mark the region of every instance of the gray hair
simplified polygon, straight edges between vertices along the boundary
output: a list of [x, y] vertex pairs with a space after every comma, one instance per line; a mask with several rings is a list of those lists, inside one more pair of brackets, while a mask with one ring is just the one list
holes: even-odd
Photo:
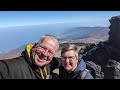
[[71, 44], [67, 44], [69, 45], [64, 46], [61, 51], [61, 56], [64, 52], [72, 50], [75, 52], [77, 59], [78, 57], [78, 53], [79, 51], [78, 46]]

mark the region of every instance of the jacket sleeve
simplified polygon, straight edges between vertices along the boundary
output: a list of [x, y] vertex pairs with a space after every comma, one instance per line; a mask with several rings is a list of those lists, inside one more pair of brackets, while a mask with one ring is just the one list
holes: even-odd
[[0, 79], [9, 79], [9, 70], [7, 64], [3, 61], [5, 60], [0, 60]]
[[2, 79], [2, 76], [0, 71], [0, 79]]
[[92, 75], [88, 72], [85, 77], [85, 79], [94, 79]]

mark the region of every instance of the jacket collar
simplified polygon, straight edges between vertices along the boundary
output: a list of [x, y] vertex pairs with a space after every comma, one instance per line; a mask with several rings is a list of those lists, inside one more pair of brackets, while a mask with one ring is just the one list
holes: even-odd
[[33, 45], [32, 44], [28, 44], [25, 49], [25, 51], [23, 51], [21, 55], [25, 58], [26, 62], [28, 62], [28, 63], [31, 67], [33, 63], [33, 59], [32, 61], [30, 54], [31, 56], [31, 51], [33, 47]]
[[79, 58], [78, 62], [78, 66], [76, 68], [73, 72], [74, 73], [78, 73], [86, 68], [86, 65], [83, 59]]

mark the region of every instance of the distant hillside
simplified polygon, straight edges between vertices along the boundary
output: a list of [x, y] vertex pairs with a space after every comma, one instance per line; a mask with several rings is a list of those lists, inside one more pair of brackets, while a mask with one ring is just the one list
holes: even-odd
[[67, 39], [81, 39], [90, 37], [95, 36], [99, 34], [100, 35], [101, 33], [101, 36], [107, 35], [108, 31], [108, 28], [106, 27], [75, 27], [70, 29], [69, 29], [63, 32], [58, 35], [58, 38]]
[[6, 57], [9, 56], [18, 55], [25, 49], [26, 45], [25, 45], [18, 47], [7, 51], [1, 52], [0, 53], [0, 58]]
[[61, 42], [65, 43], [69, 42], [80, 43], [80, 42], [87, 43], [96, 43], [100, 41], [103, 41], [108, 39], [108, 33], [109, 29], [106, 27], [76, 27], [72, 28], [63, 32], [64, 33], [59, 34], [58, 37], [59, 38]]
[[[108, 39], [108, 33], [109, 29], [106, 27], [75, 27], [70, 29], [63, 31], [65, 32], [62, 32], [57, 35], [56, 36], [60, 43], [77, 43], [75, 44], [80, 43], [95, 43], [95, 44], [99, 42], [100, 41], [104, 41]], [[19, 47], [18, 47], [11, 50], [6, 51], [2, 52], [0, 52], [0, 58], [9, 57], [9, 56], [13, 57], [17, 55], [21, 55], [19, 54], [24, 50], [26, 45], [24, 45]]]

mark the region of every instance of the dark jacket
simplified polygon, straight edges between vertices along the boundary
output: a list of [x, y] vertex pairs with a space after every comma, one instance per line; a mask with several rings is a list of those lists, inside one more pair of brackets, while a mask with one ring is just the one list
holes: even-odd
[[[85, 60], [79, 59], [78, 61], [78, 65], [76, 69], [70, 73], [69, 73], [62, 67], [60, 67], [60, 72], [59, 70], [60, 76], [59, 75], [60, 79], [81, 79], [80, 76], [84, 69], [85, 70], [86, 69], [86, 65], [84, 61]], [[84, 78], [85, 79], [93, 79], [92, 75], [88, 72], [87, 73]]]
[[50, 75], [53, 69], [55, 69], [55, 66], [56, 68], [58, 63], [56, 59], [57, 58], [53, 58], [52, 62], [51, 63], [47, 65], [42, 68], [38, 68], [34, 63], [33, 60], [28, 57], [28, 53], [26, 50], [22, 52], [22, 56], [12, 59], [8, 60], [0, 60], [0, 78], [3, 79], [42, 79], [41, 75], [40, 70], [41, 69], [44, 76], [44, 67], [45, 67], [47, 72], [47, 76], [51, 76]]

